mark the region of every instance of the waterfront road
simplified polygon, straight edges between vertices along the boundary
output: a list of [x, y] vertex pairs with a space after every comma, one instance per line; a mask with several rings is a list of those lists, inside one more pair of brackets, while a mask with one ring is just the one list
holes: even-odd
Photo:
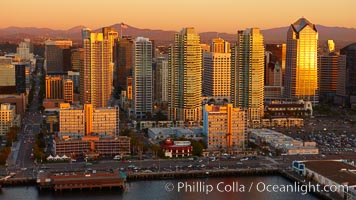
[[240, 158], [233, 159], [229, 159], [218, 161], [211, 161], [210, 159], [204, 158], [196, 160], [180, 159], [164, 159], [150, 160], [122, 161], [105, 160], [94, 163], [79, 162], [63, 163], [49, 163], [29, 166], [25, 169], [18, 175], [15, 177], [30, 177], [35, 176], [39, 170], [48, 171], [58, 172], [73, 171], [81, 171], [87, 169], [98, 169], [102, 170], [115, 169], [120, 169], [127, 172], [139, 172], [145, 170], [149, 170], [154, 172], [163, 171], [175, 171], [205, 169], [228, 169], [261, 168], [270, 168], [278, 166], [269, 160], [263, 157], [257, 157], [252, 160], [247, 160], [241, 161]]
[[[5, 169], [6, 173], [13, 172], [17, 173], [17, 176], [27, 176], [27, 172], [28, 168], [34, 168], [34, 161], [31, 157], [31, 153], [32, 153], [35, 141], [35, 134], [39, 133], [41, 130], [42, 116], [39, 110], [39, 99], [40, 83], [42, 75], [41, 72], [42, 65], [42, 61], [38, 60], [37, 62], [41, 62], [36, 65], [37, 68], [31, 77], [33, 82], [35, 83], [33, 94], [33, 98], [32, 102], [29, 102], [29, 108], [22, 120], [22, 123], [20, 131], [18, 134], [19, 149], [17, 155], [14, 159], [10, 161], [8, 167]], [[31, 171], [32, 175], [35, 173]]]

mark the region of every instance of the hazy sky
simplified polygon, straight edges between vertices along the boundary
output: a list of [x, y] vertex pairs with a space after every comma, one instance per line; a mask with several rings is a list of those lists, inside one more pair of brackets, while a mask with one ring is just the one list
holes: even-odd
[[98, 28], [116, 23], [123, 22], [136, 27], [169, 30], [180, 30], [182, 27], [191, 26], [195, 27], [199, 32], [206, 31], [234, 32], [239, 29], [243, 29], [251, 27], [258, 27], [263, 29], [276, 27], [287, 26], [303, 16], [310, 20], [312, 23], [333, 26], [349, 27], [356, 28], [356, 0], [310, 0], [2, 0], [0, 4], [0, 28], [4, 28], [10, 26], [33, 27], [46, 27], [56, 29], [67, 29], [79, 25], [83, 25], [92, 28]]

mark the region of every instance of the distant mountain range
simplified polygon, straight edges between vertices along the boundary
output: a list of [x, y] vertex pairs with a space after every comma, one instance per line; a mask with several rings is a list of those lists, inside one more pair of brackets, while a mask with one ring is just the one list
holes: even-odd
[[[67, 30], [56, 30], [47, 28], [27, 27], [12, 27], [0, 29], [0, 42], [9, 41], [18, 41], [24, 38], [29, 38], [35, 41], [40, 42], [49, 39], [70, 39], [77, 42], [81, 40], [81, 29], [86, 26], [76, 26]], [[342, 47], [341, 45], [345, 45], [349, 43], [356, 42], [356, 28], [329, 27], [321, 25], [316, 25], [319, 35], [319, 40], [322, 42], [329, 39], [333, 39], [336, 43], [337, 46]], [[155, 30], [149, 29], [142, 29], [130, 26], [126, 29], [122, 29], [124, 35], [141, 36], [150, 38], [155, 40], [158, 45], [172, 43], [176, 31]], [[269, 43], [286, 42], [286, 34], [289, 27], [279, 27], [270, 29], [262, 30], [263, 36], [264, 34], [265, 43]], [[226, 40], [231, 42], [236, 40], [236, 34], [212, 32], [202, 32], [200, 34], [202, 43], [210, 43], [211, 39], [218, 36]], [[109, 26], [114, 28], [120, 33], [120, 23]], [[101, 31], [97, 29], [93, 31]]]

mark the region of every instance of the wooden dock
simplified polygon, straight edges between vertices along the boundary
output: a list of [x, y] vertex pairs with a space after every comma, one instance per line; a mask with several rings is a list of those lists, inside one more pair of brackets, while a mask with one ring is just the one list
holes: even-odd
[[57, 174], [49, 173], [42, 173], [38, 175], [37, 182], [38, 187], [40, 190], [45, 189], [52, 189], [55, 191], [79, 189], [81, 190], [86, 189], [120, 188], [125, 188], [125, 181], [120, 174], [121, 173], [110, 171], [112, 172], [85, 172], [81, 173], [75, 172], [69, 172]]

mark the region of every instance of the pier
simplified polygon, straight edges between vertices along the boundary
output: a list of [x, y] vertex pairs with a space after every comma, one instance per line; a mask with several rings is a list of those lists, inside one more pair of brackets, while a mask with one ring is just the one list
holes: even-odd
[[196, 178], [214, 177], [218, 177], [239, 176], [252, 176], [269, 175], [278, 174], [278, 168], [253, 168], [249, 169], [225, 169], [203, 170], [180, 171], [162, 172], [152, 172], [146, 173], [144, 172], [127, 174], [127, 181], [144, 180], [150, 180], [173, 179]]
[[[281, 169], [277, 171], [279, 171], [280, 175], [290, 180], [291, 181], [296, 182], [300, 185], [302, 185], [307, 184], [304, 179], [294, 172], [293, 171], [289, 171], [284, 169]], [[343, 198], [335, 193], [332, 192], [328, 193], [321, 191], [319, 192], [313, 192], [314, 195], [320, 198], [327, 200], [342, 200]]]
[[52, 189], [55, 191], [69, 190], [78, 189], [82, 190], [85, 189], [97, 189], [110, 188], [108, 189], [117, 188], [125, 188], [125, 180], [119, 172], [110, 171], [109, 173], [108, 171], [102, 172], [104, 171], [97, 172], [94, 170], [90, 172], [76, 172], [54, 173], [48, 173], [44, 172], [39, 174], [37, 180], [37, 185], [40, 190], [45, 189]]
[[[175, 171], [143, 172], [134, 172], [126, 174], [122, 173], [116, 169], [117, 170], [104, 170], [100, 169], [94, 170], [76, 170], [68, 172], [61, 171], [41, 172], [38, 174], [37, 179], [33, 177], [28, 177], [16, 178], [12, 177], [5, 180], [0, 180], [0, 185], [4, 186], [27, 185], [33, 185], [37, 184], [39, 190], [47, 189], [57, 191], [69, 190], [102, 189], [106, 188], [107, 189], [118, 188], [125, 189], [126, 181], [154, 180], [175, 179], [205, 178], [210, 177], [230, 177], [253, 176], [259, 176], [280, 175], [288, 179], [301, 185], [306, 184], [304, 178], [291, 171], [275, 167], [261, 168], [233, 169], [215, 169]], [[314, 195], [324, 199], [342, 199], [338, 195], [322, 192], [314, 192]]]

